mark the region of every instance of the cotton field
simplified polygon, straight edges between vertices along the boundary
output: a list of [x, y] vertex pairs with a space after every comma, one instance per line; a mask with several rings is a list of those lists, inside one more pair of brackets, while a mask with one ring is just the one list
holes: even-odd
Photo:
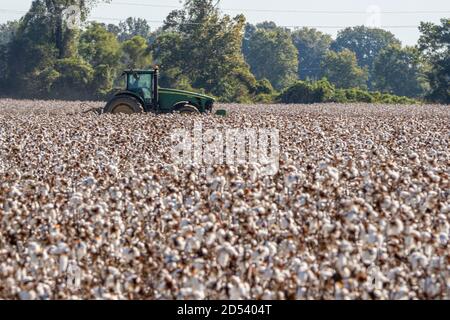
[[[230, 113], [227, 117], [208, 115], [102, 115], [94, 110], [104, 103], [0, 100], [0, 298], [5, 299], [450, 299], [450, 110], [449, 106], [317, 105], [219, 105]], [[183, 129], [190, 133], [197, 121], [204, 129], [271, 129], [279, 131], [279, 156], [276, 175], [262, 175], [259, 163], [235, 165], [194, 163], [182, 165], [174, 163], [172, 132]]]

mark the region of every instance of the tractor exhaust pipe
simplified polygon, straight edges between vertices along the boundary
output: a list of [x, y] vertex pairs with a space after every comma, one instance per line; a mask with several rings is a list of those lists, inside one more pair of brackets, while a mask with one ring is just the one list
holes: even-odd
[[153, 95], [154, 95], [153, 99], [155, 106], [155, 108], [158, 112], [159, 106], [159, 87], [158, 83], [159, 73], [159, 67], [157, 66], [155, 66], [154, 71], [153, 78], [154, 76], [153, 83]]

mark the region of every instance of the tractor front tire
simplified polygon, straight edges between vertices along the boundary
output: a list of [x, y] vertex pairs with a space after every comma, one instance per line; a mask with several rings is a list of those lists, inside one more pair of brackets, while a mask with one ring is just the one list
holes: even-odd
[[135, 98], [131, 97], [117, 97], [110, 101], [107, 105], [104, 110], [104, 113], [119, 114], [130, 114], [143, 113], [144, 111], [142, 105]]
[[177, 112], [181, 113], [182, 114], [198, 114], [200, 113], [198, 109], [194, 106], [187, 104], [177, 110]]

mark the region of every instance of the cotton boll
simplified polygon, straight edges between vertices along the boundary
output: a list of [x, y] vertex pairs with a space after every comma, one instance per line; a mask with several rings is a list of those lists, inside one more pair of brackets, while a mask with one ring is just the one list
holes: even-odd
[[68, 267], [68, 264], [69, 260], [67, 255], [61, 255], [59, 258], [59, 273], [62, 274], [66, 272]]
[[218, 254], [218, 256], [217, 260], [220, 266], [221, 266], [224, 268], [228, 266], [230, 260], [230, 256], [228, 252], [225, 250], [220, 250]]

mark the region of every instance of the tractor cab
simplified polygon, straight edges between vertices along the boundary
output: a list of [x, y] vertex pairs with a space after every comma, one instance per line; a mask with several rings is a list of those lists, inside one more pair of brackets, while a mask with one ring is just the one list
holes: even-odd
[[156, 104], [158, 100], [157, 90], [158, 86], [158, 70], [154, 69], [156, 70], [140, 71], [127, 70], [123, 72], [126, 82], [126, 91], [137, 94], [143, 101], [145, 105], [144, 108], [149, 107]]

